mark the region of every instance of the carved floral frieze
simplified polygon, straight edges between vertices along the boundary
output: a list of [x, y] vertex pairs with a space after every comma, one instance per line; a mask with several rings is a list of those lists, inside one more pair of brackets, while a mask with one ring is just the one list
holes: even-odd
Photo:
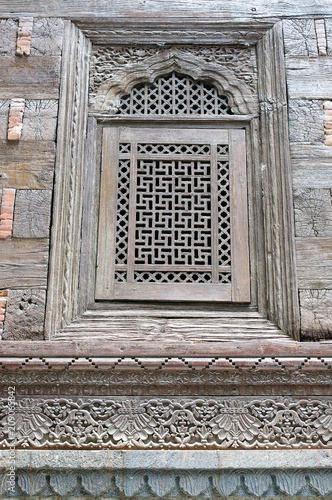
[[256, 449], [332, 447], [332, 401], [320, 399], [298, 399], [294, 400], [280, 397], [274, 399], [226, 398], [213, 399], [205, 398], [196, 399], [164, 398], [82, 398], [78, 399], [65, 397], [49, 399], [29, 398], [17, 398], [15, 424], [15, 438], [10, 435], [6, 399], [1, 399], [1, 409], [0, 418], [2, 447], [9, 447], [14, 444], [18, 448], [57, 448], [96, 449], [100, 448], [129, 449], [133, 448], [148, 449], [225, 449], [229, 448]]

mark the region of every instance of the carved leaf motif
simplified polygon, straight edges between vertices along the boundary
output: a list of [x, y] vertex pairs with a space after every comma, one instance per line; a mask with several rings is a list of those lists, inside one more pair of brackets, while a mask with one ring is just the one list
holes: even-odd
[[236, 473], [220, 472], [220, 473], [212, 475], [212, 480], [213, 484], [220, 494], [227, 497], [235, 493], [237, 489], [240, 484], [241, 478], [240, 474]]
[[326, 495], [330, 493], [332, 490], [332, 477], [331, 470], [327, 471], [315, 471], [315, 473], [310, 472], [308, 473], [309, 481], [312, 487], [322, 495]]
[[321, 436], [325, 443], [326, 442], [330, 441], [330, 440], [332, 436], [332, 403], [329, 403], [329, 407], [326, 410], [324, 415], [317, 419], [317, 420], [314, 424], [314, 425], [317, 429], [317, 434]]
[[20, 487], [23, 491], [29, 495], [35, 495], [39, 493], [43, 489], [46, 484], [46, 474], [42, 472], [35, 474], [29, 474], [23, 471], [18, 475], [18, 483]]
[[159, 497], [163, 497], [171, 490], [176, 486], [175, 477], [172, 472], [167, 472], [163, 471], [163, 473], [150, 471], [148, 477], [148, 483], [154, 493]]
[[108, 472], [85, 472], [81, 476], [82, 484], [86, 491], [94, 495], [100, 495], [106, 491], [111, 487], [112, 483], [112, 475]]
[[128, 472], [124, 477], [120, 475], [116, 475], [115, 479], [117, 487], [127, 496], [131, 497], [138, 493], [142, 487], [144, 482], [144, 476], [143, 472], [138, 472], [130, 473]]
[[183, 473], [180, 477], [179, 484], [182, 490], [187, 493], [191, 496], [196, 497], [202, 493], [202, 492], [208, 488], [209, 484], [209, 479], [208, 475], [201, 473], [192, 473], [194, 474], [187, 473]]
[[77, 477], [76, 473], [55, 472], [50, 475], [50, 484], [54, 491], [60, 495], [65, 495], [70, 493], [77, 485]]
[[290, 473], [283, 471], [278, 471], [275, 476], [276, 482], [281, 491], [289, 495], [295, 495], [304, 487], [306, 483], [304, 474], [302, 472]]
[[272, 480], [271, 475], [267, 472], [262, 472], [257, 471], [253, 472], [249, 472], [244, 475], [244, 480], [245, 484], [248, 489], [249, 493], [250, 493], [256, 496], [263, 496], [268, 490], [272, 484]]

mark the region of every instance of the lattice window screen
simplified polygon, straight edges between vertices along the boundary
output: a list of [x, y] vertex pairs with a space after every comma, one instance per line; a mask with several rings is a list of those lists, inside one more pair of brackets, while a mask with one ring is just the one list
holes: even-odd
[[217, 89], [213, 86], [206, 82], [198, 82], [187, 76], [182, 76], [174, 72], [168, 75], [159, 77], [152, 83], [144, 83], [136, 85], [133, 89], [130, 94], [121, 98], [119, 108], [117, 114], [126, 115], [191, 115], [228, 115], [232, 114], [226, 95], [219, 95]]
[[145, 300], [186, 300], [249, 301], [249, 285], [248, 244], [245, 167], [244, 130], [192, 129], [121, 128], [104, 128], [103, 153], [103, 167], [101, 191], [101, 215], [99, 237], [100, 244], [96, 297], [100, 299]]

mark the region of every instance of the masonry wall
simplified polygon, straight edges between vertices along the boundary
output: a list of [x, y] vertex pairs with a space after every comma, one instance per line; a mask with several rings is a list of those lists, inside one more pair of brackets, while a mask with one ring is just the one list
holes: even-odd
[[[61, 57], [63, 42], [63, 20], [58, 18], [13, 18], [0, 19], [0, 54], [1, 58], [0, 109], [0, 320], [3, 340], [40, 340], [44, 338], [44, 322], [47, 285], [52, 196], [56, 147], [56, 137]], [[332, 18], [320, 16], [299, 18], [283, 19], [289, 103], [289, 123], [293, 176], [296, 246], [302, 339], [332, 338], [332, 74]]]

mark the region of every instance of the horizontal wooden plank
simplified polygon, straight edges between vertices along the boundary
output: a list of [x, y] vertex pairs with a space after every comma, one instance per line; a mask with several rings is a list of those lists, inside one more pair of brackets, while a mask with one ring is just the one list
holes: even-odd
[[330, 0], [322, 0], [318, 2], [314, 0], [303, 0], [299, 3], [287, 2], [280, 0], [271, 1], [267, 0], [256, 0], [254, 5], [243, 0], [233, 0], [231, 4], [217, 0], [180, 0], [176, 2], [161, 0], [147, 0], [143, 2], [137, 2], [133, 4], [132, 0], [119, 0], [115, 3], [108, 0], [50, 0], [46, 3], [39, 0], [31, 0], [27, 3], [19, 0], [1, 0], [0, 7], [3, 17], [10, 17], [15, 14], [35, 16], [65, 16], [76, 17], [91, 16], [108, 17], [127, 16], [158, 17], [168, 14], [168, 16], [175, 15], [186, 17], [190, 15], [205, 16], [211, 18], [212, 14], [214, 18], [221, 15], [233, 18], [237, 15], [240, 17], [255, 18], [262, 16], [291, 16], [322, 15], [331, 13], [331, 7]]
[[332, 188], [332, 152], [331, 147], [327, 146], [312, 145], [297, 143], [298, 144], [291, 143], [291, 158], [293, 184], [294, 188]]
[[47, 141], [21, 141], [17, 143], [11, 143], [0, 140], [0, 188], [9, 187], [20, 189], [49, 189], [53, 187], [53, 179], [55, 155], [55, 143]]
[[330, 99], [332, 94], [332, 57], [322, 57], [314, 59], [306, 57], [288, 57], [286, 60], [286, 73], [288, 93], [290, 98], [295, 99], [299, 99], [303, 98], [310, 99]]
[[[231, 285], [227, 284], [182, 284], [168, 284], [160, 283], [156, 284], [130, 283], [120, 283], [114, 285], [114, 300], [150, 300], [152, 299], [158, 301], [166, 300], [203, 301], [224, 301], [231, 302]], [[102, 295], [97, 298], [104, 299]]]
[[0, 341], [0, 356], [9, 357], [45, 357], [50, 356], [54, 358], [89, 357], [137, 357], [141, 356], [147, 357], [202, 357], [206, 356], [219, 357], [277, 357], [287, 357], [291, 358], [302, 357], [332, 357], [332, 343], [306, 342], [302, 343], [282, 338], [281, 342], [270, 341], [236, 342], [225, 343], [219, 342], [150, 342], [120, 342], [78, 340], [68, 341]]
[[45, 288], [47, 283], [49, 243], [48, 239], [13, 239], [0, 240], [0, 253], [1, 257], [0, 266], [0, 289], [11, 288], [17, 289], [24, 288]]
[[19, 95], [21, 98], [32, 99], [56, 99], [59, 95], [60, 67], [60, 56], [48, 56], [40, 57], [36, 56], [22, 57], [3, 56], [1, 62], [0, 85], [0, 99], [7, 99], [14, 98]]
[[332, 238], [296, 238], [296, 246], [297, 266], [299, 287], [307, 289], [328, 289], [332, 288]]

